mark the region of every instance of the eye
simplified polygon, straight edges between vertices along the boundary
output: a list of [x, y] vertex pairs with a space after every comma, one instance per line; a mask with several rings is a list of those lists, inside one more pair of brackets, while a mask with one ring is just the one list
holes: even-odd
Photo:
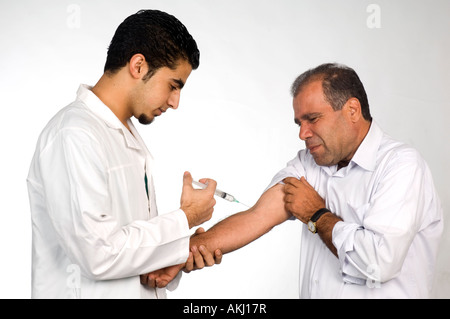
[[322, 114], [318, 114], [314, 113], [315, 114], [311, 114], [307, 119], [307, 120], [310, 124], [314, 124], [315, 123], [323, 116]]

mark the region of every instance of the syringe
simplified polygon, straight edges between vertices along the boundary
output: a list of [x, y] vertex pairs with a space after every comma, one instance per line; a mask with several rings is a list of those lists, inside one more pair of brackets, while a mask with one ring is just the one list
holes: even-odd
[[[250, 207], [240, 202], [232, 195], [222, 191], [216, 188], [215, 193], [215, 195], [224, 199], [228, 201], [233, 202], [239, 203], [245, 206]], [[199, 182], [197, 181], [193, 181], [192, 183], [197, 186], [203, 189], [207, 187], [207, 185]]]

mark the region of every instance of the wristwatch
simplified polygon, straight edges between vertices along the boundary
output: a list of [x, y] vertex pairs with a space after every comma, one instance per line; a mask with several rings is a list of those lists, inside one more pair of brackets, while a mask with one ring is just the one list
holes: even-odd
[[316, 212], [313, 215], [307, 224], [310, 231], [315, 234], [317, 231], [316, 223], [320, 217], [324, 214], [328, 212], [332, 212], [330, 210], [326, 208], [321, 208], [323, 209], [320, 209]]

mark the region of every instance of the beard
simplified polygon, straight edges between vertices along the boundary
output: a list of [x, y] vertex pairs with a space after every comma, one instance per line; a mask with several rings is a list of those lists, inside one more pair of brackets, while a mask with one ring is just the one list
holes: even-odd
[[138, 121], [142, 124], [147, 125], [152, 123], [154, 119], [155, 118], [151, 118], [144, 114], [141, 114], [138, 119]]

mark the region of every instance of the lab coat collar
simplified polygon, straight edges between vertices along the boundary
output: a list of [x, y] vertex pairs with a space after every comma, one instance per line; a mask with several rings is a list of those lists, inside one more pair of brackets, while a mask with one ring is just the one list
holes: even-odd
[[376, 166], [377, 152], [380, 146], [382, 138], [384, 133], [373, 119], [369, 131], [357, 150], [352, 159], [351, 162], [353, 162], [359, 166], [369, 171], [373, 171]]
[[77, 98], [83, 102], [87, 107], [89, 109], [102, 120], [110, 127], [114, 129], [118, 129], [122, 131], [127, 145], [128, 147], [140, 150], [142, 148], [138, 140], [140, 138], [138, 133], [130, 119], [128, 120], [128, 124], [133, 133], [136, 137], [135, 139], [130, 132], [122, 123], [117, 117], [92, 91], [92, 86], [81, 84], [77, 92]]

